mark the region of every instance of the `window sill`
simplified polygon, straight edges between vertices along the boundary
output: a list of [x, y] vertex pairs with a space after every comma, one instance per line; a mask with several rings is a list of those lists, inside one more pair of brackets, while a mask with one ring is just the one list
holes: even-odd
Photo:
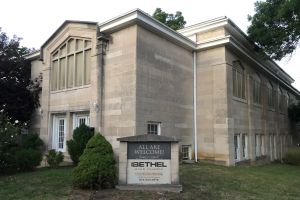
[[263, 107], [264, 106], [258, 103], [254, 103], [253, 101], [253, 105], [258, 108], [261, 108], [262, 110]]
[[246, 164], [250, 164], [250, 162], [251, 160], [247, 158], [247, 159], [242, 160], [238, 161], [236, 159], [235, 164], [237, 166]]
[[262, 155], [257, 157], [256, 156], [255, 160], [262, 160], [267, 158], [267, 156], [266, 155]]
[[87, 88], [91, 86], [91, 84], [87, 84], [89, 85], [85, 85], [71, 88], [63, 89], [62, 90], [50, 91], [50, 94], [54, 94], [64, 92], [75, 90]]
[[247, 103], [247, 101], [248, 100], [237, 97], [233, 96], [233, 100], [238, 101], [242, 103], [248, 104]]

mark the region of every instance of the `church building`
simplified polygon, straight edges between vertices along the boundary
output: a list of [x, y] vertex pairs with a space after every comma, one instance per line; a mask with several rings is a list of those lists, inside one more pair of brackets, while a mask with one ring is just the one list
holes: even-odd
[[145, 134], [155, 134], [179, 139], [181, 160], [203, 160], [229, 166], [247, 162], [251, 163], [260, 160], [273, 161], [281, 158], [293, 142], [287, 111], [288, 105], [300, 99], [300, 92], [291, 85], [294, 80], [272, 60], [263, 60], [254, 50], [254, 45], [242, 31], [228, 17], [222, 17], [203, 22], [175, 31], [159, 22], [143, 11], [137, 9], [104, 22], [74, 21], [65, 21], [42, 45], [40, 50], [27, 56], [31, 63], [32, 79], [42, 74], [42, 91], [40, 97], [40, 107], [33, 116], [31, 130], [40, 134], [48, 149], [54, 149], [64, 152], [67, 158], [66, 141], [72, 138], [73, 129], [84, 123], [101, 133], [112, 144], [115, 154], [119, 154], [119, 142], [116, 138]]

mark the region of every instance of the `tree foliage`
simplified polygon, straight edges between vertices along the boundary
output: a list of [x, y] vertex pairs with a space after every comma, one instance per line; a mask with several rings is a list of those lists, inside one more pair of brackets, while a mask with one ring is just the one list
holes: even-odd
[[285, 56], [292, 53], [297, 47], [299, 43], [300, 35], [300, 0], [267, 0], [265, 1], [257, 1], [255, 4], [255, 12], [256, 12], [253, 16], [249, 16], [248, 20], [252, 23], [248, 28], [248, 34], [251, 40], [255, 42], [259, 47], [261, 52], [265, 52], [270, 58], [277, 60], [281, 60]]
[[152, 16], [153, 17], [157, 20], [161, 22], [169, 27], [174, 30], [177, 30], [183, 28], [186, 23], [183, 16], [182, 17], [182, 12], [178, 11], [177, 11], [175, 15], [174, 14], [170, 14], [165, 12], [160, 9], [162, 8], [156, 8], [156, 9]]
[[0, 27], [0, 96], [0, 110], [4, 110], [11, 119], [11, 121], [27, 122], [30, 120], [31, 114], [34, 110], [39, 104], [39, 97], [41, 77], [38, 77], [32, 81], [30, 72], [30, 62], [23, 57], [31, 51], [28, 48], [20, 46], [20, 40], [22, 39], [15, 36], [10, 40], [6, 33], [2, 32]]

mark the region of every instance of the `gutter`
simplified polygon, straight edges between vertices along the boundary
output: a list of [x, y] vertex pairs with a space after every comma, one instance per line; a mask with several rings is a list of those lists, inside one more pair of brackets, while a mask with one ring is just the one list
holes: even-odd
[[196, 68], [197, 64], [196, 57], [197, 56], [196, 51], [193, 51], [193, 72], [194, 76], [193, 85], [193, 104], [194, 102], [193, 111], [194, 117], [193, 121], [194, 127], [194, 149], [195, 155], [194, 153], [195, 161], [196, 163], [198, 160], [198, 147], [197, 130], [197, 72]]

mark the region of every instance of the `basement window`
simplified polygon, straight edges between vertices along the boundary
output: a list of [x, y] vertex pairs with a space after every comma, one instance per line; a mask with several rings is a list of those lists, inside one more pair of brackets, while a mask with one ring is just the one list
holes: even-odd
[[190, 151], [191, 147], [190, 145], [182, 145], [181, 154], [182, 152], [182, 160], [191, 160], [191, 149]]

